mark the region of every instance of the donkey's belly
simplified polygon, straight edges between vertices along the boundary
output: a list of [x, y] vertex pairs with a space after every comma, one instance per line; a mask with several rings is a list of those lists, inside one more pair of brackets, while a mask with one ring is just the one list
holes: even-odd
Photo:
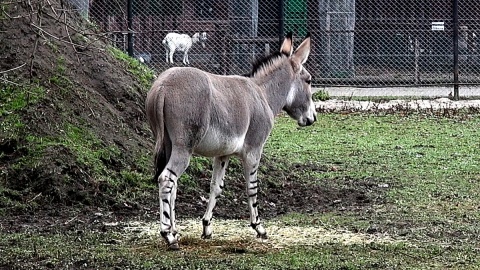
[[245, 134], [235, 136], [231, 135], [227, 135], [217, 131], [208, 131], [198, 145], [194, 147], [194, 153], [200, 155], [210, 157], [218, 156], [231, 155], [239, 152], [243, 147], [245, 138]]

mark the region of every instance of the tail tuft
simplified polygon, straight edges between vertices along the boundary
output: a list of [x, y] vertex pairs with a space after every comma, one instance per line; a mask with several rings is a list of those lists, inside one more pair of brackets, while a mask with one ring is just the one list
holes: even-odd
[[163, 147], [161, 147], [155, 155], [155, 173], [154, 177], [152, 181], [155, 183], [159, 182], [158, 181], [158, 178], [162, 172], [165, 168], [167, 163], [167, 158], [166, 153]]

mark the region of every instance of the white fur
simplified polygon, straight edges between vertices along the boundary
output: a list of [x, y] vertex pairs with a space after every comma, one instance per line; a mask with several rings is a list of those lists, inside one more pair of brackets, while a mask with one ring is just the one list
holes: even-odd
[[246, 133], [239, 136], [231, 137], [213, 128], [208, 130], [201, 142], [195, 147], [194, 152], [201, 155], [213, 157], [214, 156], [222, 156], [235, 154], [240, 152], [243, 147], [245, 139]]
[[293, 83], [288, 93], [287, 100], [286, 98], [286, 103], [289, 107], [294, 101], [295, 97], [298, 90]]

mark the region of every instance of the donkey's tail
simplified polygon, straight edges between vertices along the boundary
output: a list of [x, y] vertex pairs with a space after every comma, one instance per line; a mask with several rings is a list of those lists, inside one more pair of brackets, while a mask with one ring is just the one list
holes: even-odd
[[150, 91], [147, 96], [146, 103], [146, 113], [148, 122], [153, 133], [155, 138], [154, 158], [155, 174], [153, 181], [157, 182], [160, 175], [166, 166], [169, 157], [169, 153], [167, 153], [167, 149], [165, 146], [170, 142], [166, 141], [169, 140], [168, 136], [165, 136], [164, 113], [163, 109], [164, 103], [164, 95], [158, 92], [157, 87], [154, 82], [154, 85]]
[[162, 172], [165, 168], [168, 161], [167, 154], [164, 146], [163, 143], [161, 145], [157, 145], [159, 144], [157, 141], [155, 148], [154, 162], [155, 168], [155, 174], [153, 180], [154, 183], [158, 182], [158, 178]]

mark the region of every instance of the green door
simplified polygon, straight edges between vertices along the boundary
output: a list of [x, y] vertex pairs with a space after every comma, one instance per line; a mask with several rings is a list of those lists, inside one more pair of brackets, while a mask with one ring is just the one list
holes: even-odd
[[285, 0], [285, 32], [293, 31], [294, 35], [302, 37], [306, 35], [307, 31], [307, 0]]

